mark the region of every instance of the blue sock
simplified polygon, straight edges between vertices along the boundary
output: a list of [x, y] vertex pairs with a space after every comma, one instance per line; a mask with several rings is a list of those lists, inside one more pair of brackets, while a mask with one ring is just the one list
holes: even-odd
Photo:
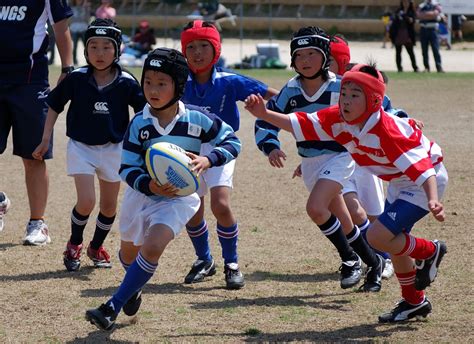
[[238, 235], [239, 231], [237, 223], [229, 227], [224, 227], [217, 223], [217, 232], [218, 236], [222, 249], [222, 255], [225, 264], [233, 263], [237, 263], [238, 261], [237, 247]]
[[195, 227], [186, 226], [186, 229], [194, 247], [198, 259], [208, 261], [212, 259], [210, 252], [210, 248], [208, 240], [209, 235], [208, 231], [208, 227], [206, 222], [204, 219], [202, 223]]
[[[365, 241], [368, 243], [367, 238], [367, 231], [370, 225], [370, 222], [367, 218], [366, 220], [363, 224], [359, 225], [358, 226], [361, 233]], [[378, 250], [374, 248], [374, 250], [377, 254], [381, 255], [384, 259], [390, 259], [390, 255], [388, 253], [379, 251]]]
[[112, 307], [115, 311], [118, 314], [124, 305], [134, 293], [143, 288], [143, 287], [153, 275], [158, 265], [150, 263], [144, 259], [140, 253], [139, 253], [135, 261], [129, 267], [121, 284], [116, 292], [113, 296], [107, 303], [108, 305], [113, 304]]

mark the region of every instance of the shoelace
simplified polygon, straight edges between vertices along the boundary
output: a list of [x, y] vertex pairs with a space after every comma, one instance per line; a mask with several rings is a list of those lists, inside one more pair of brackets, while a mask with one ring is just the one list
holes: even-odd
[[42, 231], [43, 227], [43, 222], [41, 221], [30, 221], [27, 228], [28, 235], [37, 234], [37, 233]]

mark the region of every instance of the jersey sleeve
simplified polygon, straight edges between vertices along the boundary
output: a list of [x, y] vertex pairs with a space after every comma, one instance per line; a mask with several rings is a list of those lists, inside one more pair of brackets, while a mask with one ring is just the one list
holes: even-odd
[[259, 94], [263, 97], [267, 93], [268, 87], [267, 85], [255, 79], [246, 76], [238, 75], [235, 79], [233, 84], [236, 92], [236, 97], [238, 101], [243, 101], [252, 94]]
[[129, 105], [134, 109], [135, 113], [142, 111], [146, 104], [146, 100], [141, 87], [140, 86], [137, 81], [133, 81], [132, 83], [131, 81], [131, 89], [130, 94]]
[[436, 174], [428, 152], [431, 145], [427, 138], [423, 135], [421, 130], [414, 125], [413, 121], [395, 120], [389, 119], [385, 121], [384, 131], [380, 138], [381, 146], [390, 161], [411, 180], [420, 186], [431, 176]]
[[[255, 123], [254, 130], [255, 139], [257, 147], [267, 156], [275, 149], [280, 149], [281, 146], [279, 141], [278, 136], [280, 129], [277, 127], [261, 119], [257, 119]], [[267, 108], [273, 111], [281, 112], [276, 103], [276, 96], [274, 96], [266, 104]]]
[[72, 10], [68, 4], [68, 0], [48, 0], [50, 1], [46, 1], [47, 7], [49, 3], [49, 8], [47, 8], [48, 16], [50, 20], [52, 23], [56, 23], [64, 19], [71, 17], [73, 14]]
[[66, 76], [48, 95], [46, 102], [51, 109], [58, 113], [63, 112], [64, 108], [68, 101], [72, 99], [74, 90], [74, 78], [78, 75], [71, 73]]
[[322, 122], [318, 114], [324, 115], [327, 110], [323, 110], [319, 112], [311, 113], [297, 112], [289, 114], [295, 138], [297, 142], [306, 141], [331, 141], [336, 140], [334, 136], [331, 129], [332, 128], [331, 123], [328, 123], [328, 121]]
[[142, 145], [138, 139], [138, 135], [139, 131], [136, 122], [137, 116], [135, 116], [134, 120], [132, 120], [124, 136], [121, 164], [119, 172], [122, 180], [135, 190], [140, 192], [148, 196], [153, 195], [149, 188], [149, 184], [152, 179], [145, 168], [146, 164], [143, 158], [144, 157]]
[[207, 122], [207, 125], [202, 126], [206, 128], [203, 134], [203, 142], [209, 142], [214, 148], [207, 156], [212, 166], [220, 166], [225, 164], [236, 158], [240, 152], [241, 148], [241, 143], [235, 134], [231, 126], [222, 121], [219, 117], [211, 113], [207, 114], [202, 114], [203, 121]]

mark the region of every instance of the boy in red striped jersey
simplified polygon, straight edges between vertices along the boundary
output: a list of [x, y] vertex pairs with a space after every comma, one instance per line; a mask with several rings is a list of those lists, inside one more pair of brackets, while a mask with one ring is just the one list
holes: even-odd
[[424, 291], [435, 279], [440, 262], [447, 251], [446, 243], [436, 240], [432, 241], [412, 236], [410, 232], [414, 224], [430, 212], [439, 221], [444, 221], [445, 217], [444, 208], [439, 199], [443, 194], [447, 184], [448, 176], [442, 161], [441, 147], [426, 138], [413, 120], [402, 119], [385, 113], [381, 107], [385, 89], [385, 85], [381, 74], [374, 66], [357, 65], [343, 75], [339, 105], [313, 113], [300, 112], [286, 115], [266, 110], [261, 95], [253, 95], [247, 98], [246, 107], [253, 115], [294, 134], [296, 140], [335, 140], [344, 146], [358, 164], [383, 179], [389, 181], [385, 210], [371, 226], [367, 234], [368, 242], [376, 249], [390, 253], [402, 291], [402, 299], [393, 310], [378, 317], [380, 322], [397, 322], [420, 316], [425, 317], [431, 312], [432, 307], [430, 302], [425, 296]]

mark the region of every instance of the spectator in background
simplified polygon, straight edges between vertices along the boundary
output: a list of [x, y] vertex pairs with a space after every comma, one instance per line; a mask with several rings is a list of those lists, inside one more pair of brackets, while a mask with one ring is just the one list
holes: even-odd
[[446, 15], [442, 14], [441, 15], [441, 19], [439, 23], [438, 34], [439, 42], [440, 46], [446, 46], [447, 50], [451, 50], [451, 45], [449, 41], [450, 31], [451, 31], [448, 25], [448, 20]]
[[414, 72], [418, 72], [418, 69], [413, 47], [416, 43], [414, 26], [416, 17], [416, 11], [412, 0], [402, 0], [398, 8], [395, 13], [390, 29], [390, 37], [396, 49], [396, 61], [398, 72], [403, 72], [401, 52], [404, 45], [409, 55]]
[[152, 46], [157, 43], [156, 42], [154, 31], [150, 26], [148, 21], [142, 20], [139, 24], [138, 32], [136, 32], [132, 39], [131, 48], [136, 51], [135, 56], [140, 57], [145, 54], [152, 50]]
[[463, 34], [462, 29], [463, 23], [468, 19], [463, 15], [452, 15], [452, 30], [453, 38], [456, 40], [462, 41], [463, 39]]
[[434, 1], [430, 0], [426, 0], [420, 4], [417, 10], [417, 16], [420, 22], [420, 40], [422, 51], [424, 67], [425, 67], [425, 72], [430, 72], [428, 49], [428, 46], [431, 45], [437, 71], [440, 72], [444, 72], [441, 62], [441, 57], [439, 51], [439, 44], [437, 32], [439, 25], [441, 11], [441, 7]]
[[78, 65], [77, 54], [77, 48], [79, 40], [81, 40], [85, 47], [84, 35], [87, 29], [90, 20], [90, 16], [91, 12], [90, 3], [86, 0], [73, 0], [71, 8], [73, 12], [73, 16], [70, 20], [70, 29], [73, 42], [73, 61], [74, 65]]
[[381, 18], [384, 26], [384, 30], [383, 43], [382, 48], [386, 49], [386, 43], [390, 41], [390, 35], [389, 33], [392, 22], [392, 13], [390, 12], [385, 12]]
[[95, 13], [95, 17], [97, 18], [106, 19], [110, 19], [114, 20], [116, 16], [116, 10], [112, 5], [113, 1], [111, 0], [101, 0], [101, 4], [97, 9]]

